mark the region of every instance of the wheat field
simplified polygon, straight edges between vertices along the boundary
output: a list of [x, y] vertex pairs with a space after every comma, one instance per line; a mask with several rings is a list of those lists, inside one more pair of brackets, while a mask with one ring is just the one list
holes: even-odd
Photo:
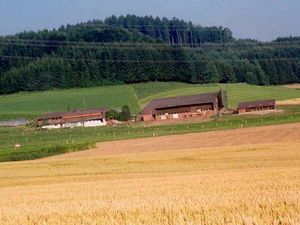
[[[54, 225], [59, 224], [202, 224], [233, 224], [256, 225], [264, 224], [269, 225], [293, 225], [300, 224], [300, 154], [300, 124], [297, 125], [280, 125], [276, 127], [284, 135], [284, 131], [292, 138], [274, 141], [273, 135], [266, 135], [268, 128], [251, 128], [242, 130], [251, 136], [248, 143], [244, 141], [240, 143], [235, 142], [238, 137], [232, 137], [232, 131], [220, 131], [218, 135], [223, 135], [225, 143], [223, 147], [214, 146], [198, 147], [195, 141], [190, 147], [186, 142], [186, 148], [168, 148], [168, 142], [174, 137], [165, 137], [161, 150], [151, 151], [150, 139], [143, 145], [144, 139], [131, 141], [139, 142], [140, 151], [121, 151], [110, 154], [106, 151], [101, 155], [101, 145], [97, 154], [78, 155], [57, 157], [34, 161], [14, 163], [0, 163], [0, 225], [17, 224], [23, 225], [44, 224]], [[216, 134], [212, 132], [203, 136], [207, 139]], [[201, 139], [203, 134], [198, 134], [199, 144]], [[264, 142], [259, 141], [262, 134]], [[183, 140], [187, 141], [188, 136], [184, 136]], [[195, 139], [194, 133], [190, 138]], [[256, 132], [257, 139], [253, 138]]]

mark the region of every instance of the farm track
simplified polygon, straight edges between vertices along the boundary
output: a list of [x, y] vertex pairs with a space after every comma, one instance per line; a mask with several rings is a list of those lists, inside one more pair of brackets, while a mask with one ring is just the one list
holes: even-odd
[[296, 89], [300, 89], [300, 84], [292, 84], [290, 85], [285, 85], [282, 87], [292, 88]]
[[276, 104], [279, 106], [283, 106], [296, 105], [300, 105], [300, 98], [296, 98], [296, 99], [285, 100], [281, 101], [277, 101]]

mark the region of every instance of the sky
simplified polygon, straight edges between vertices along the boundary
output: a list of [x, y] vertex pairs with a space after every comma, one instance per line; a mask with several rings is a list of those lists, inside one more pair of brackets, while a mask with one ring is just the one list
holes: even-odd
[[239, 38], [250, 38], [265, 41], [272, 40], [280, 36], [300, 36], [300, 0], [107, 0], [4, 0], [0, 0], [0, 35], [14, 34], [26, 30], [37, 30], [57, 28], [61, 25], [72, 24], [94, 19], [104, 19], [109, 16], [114, 15], [120, 15], [133, 14], [141, 16], [148, 15], [171, 18], [175, 17], [186, 20], [189, 20], [196, 24], [204, 26], [221, 26], [230, 28], [233, 32], [234, 37]]

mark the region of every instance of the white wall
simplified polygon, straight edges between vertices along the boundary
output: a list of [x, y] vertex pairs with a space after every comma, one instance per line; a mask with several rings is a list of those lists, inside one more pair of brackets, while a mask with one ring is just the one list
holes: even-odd
[[96, 121], [88, 121], [84, 122], [84, 126], [87, 127], [93, 127], [106, 126], [107, 124], [107, 123], [104, 119], [103, 121], [99, 120], [94, 120]]
[[45, 129], [51, 130], [54, 129], [59, 129], [63, 127], [59, 124], [57, 125], [51, 125], [43, 126], [40, 128]]
[[100, 121], [102, 120], [92, 120], [94, 121], [89, 121], [73, 123], [68, 123], [60, 125], [61, 124], [56, 125], [52, 125], [42, 126], [42, 129], [49, 129], [47, 130], [56, 129], [67, 128], [84, 127], [93, 127], [106, 126], [107, 124], [106, 120]]

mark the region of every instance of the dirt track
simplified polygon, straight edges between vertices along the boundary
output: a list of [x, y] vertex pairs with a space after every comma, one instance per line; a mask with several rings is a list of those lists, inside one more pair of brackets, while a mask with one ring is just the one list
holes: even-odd
[[291, 88], [300, 89], [300, 84], [293, 84], [289, 85], [284, 85], [284, 87]]
[[172, 150], [195, 149], [193, 148], [210, 147], [235, 146], [240, 145], [261, 144], [272, 143], [295, 142], [300, 142], [300, 123], [294, 123], [296, 124], [275, 125], [271, 126], [247, 128], [223, 131], [215, 131], [209, 132], [167, 136], [151, 138], [134, 139], [130, 140], [116, 141], [101, 143], [97, 144], [97, 148], [81, 152], [78, 152], [52, 157], [54, 159], [81, 158], [87, 158], [113, 154], [134, 153], [150, 151]]
[[295, 98], [297, 99], [293, 99], [281, 101], [277, 101], [276, 104], [280, 106], [291, 105], [300, 105], [300, 98]]

